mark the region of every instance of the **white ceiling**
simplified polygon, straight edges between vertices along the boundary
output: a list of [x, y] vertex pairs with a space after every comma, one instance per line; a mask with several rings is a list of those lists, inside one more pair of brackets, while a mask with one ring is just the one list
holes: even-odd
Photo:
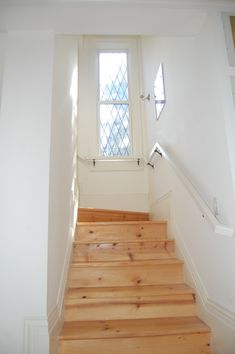
[[65, 5], [78, 4], [119, 4], [135, 4], [150, 5], [148, 4], [165, 6], [174, 5], [188, 5], [186, 6], [193, 5], [208, 6], [208, 5], [212, 6], [217, 5], [215, 6], [222, 5], [220, 6], [227, 5], [235, 5], [235, 0], [0, 0], [0, 5], [7, 5], [11, 6], [13, 5], [20, 6], [24, 6], [24, 5], [28, 6], [33, 5], [31, 6], [40, 5], [56, 5], [61, 4]]
[[57, 33], [72, 34], [77, 34], [144, 35], [175, 36], [186, 36], [195, 35], [199, 33], [206, 20], [207, 16], [211, 14], [213, 9], [223, 12], [231, 12], [235, 13], [235, 0], [0, 0], [0, 32], [19, 30], [51, 30]]

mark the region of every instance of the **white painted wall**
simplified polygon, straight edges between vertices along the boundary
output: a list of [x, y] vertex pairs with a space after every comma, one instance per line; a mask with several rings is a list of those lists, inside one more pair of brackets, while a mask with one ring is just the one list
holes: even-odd
[[78, 74], [77, 70], [78, 42], [77, 37], [57, 35], [55, 40], [54, 63], [54, 72], [52, 110], [51, 137], [50, 160], [50, 180], [49, 203], [49, 222], [48, 245], [48, 301], [47, 306], [49, 318], [49, 330], [52, 332], [61, 314], [65, 287], [71, 248], [76, 221], [77, 203], [77, 184], [76, 179], [77, 157], [77, 84]]
[[144, 167], [133, 167], [133, 171], [128, 165], [127, 171], [124, 170], [123, 165], [127, 164], [133, 166], [137, 166], [137, 162], [125, 163], [119, 164], [119, 169], [115, 170], [115, 163], [111, 163], [109, 169], [106, 169], [104, 164], [97, 162], [97, 166], [102, 165], [103, 170], [98, 170], [91, 165], [93, 164], [81, 163], [79, 165], [79, 175], [80, 197], [80, 207], [89, 207], [109, 209], [144, 211], [148, 211], [149, 206], [148, 199], [148, 180], [146, 170]]
[[[157, 139], [173, 156], [190, 178], [197, 189], [203, 196], [211, 208], [213, 204], [213, 197], [217, 199], [220, 219], [234, 226], [235, 203], [234, 196], [235, 185], [233, 183], [233, 166], [231, 165], [225, 121], [226, 117], [223, 108], [224, 103], [220, 84], [221, 78], [219, 73], [220, 63], [217, 59], [217, 45], [218, 37], [214, 38], [217, 33], [215, 19], [209, 19], [203, 30], [198, 36], [186, 38], [163, 38], [145, 37], [142, 44], [145, 75], [145, 92], [152, 92], [153, 82], [160, 62], [164, 63], [166, 94], [167, 103], [158, 122], [156, 121], [153, 100], [150, 104], [146, 103], [146, 110], [148, 118], [148, 132], [149, 151]], [[229, 78], [224, 75], [224, 82], [230, 85]], [[224, 50], [223, 45], [220, 41], [221, 50]], [[232, 105], [232, 96], [230, 91], [231, 103]]]
[[[232, 107], [231, 87], [229, 92], [230, 79], [226, 67], [225, 47], [220, 16], [212, 12], [198, 36], [178, 38], [160, 37], [145, 37], [142, 42], [145, 84], [146, 92], [152, 89], [154, 79], [159, 63], [163, 62], [165, 70], [166, 104], [159, 121], [155, 120], [154, 103], [146, 104], [146, 115], [148, 130], [149, 152], [156, 139], [164, 146], [173, 159], [188, 177], [212, 209], [213, 196], [217, 198], [219, 211], [219, 218], [230, 225], [234, 226], [235, 205], [233, 176], [234, 172], [233, 160], [230, 138], [235, 135], [235, 130], [231, 130], [228, 135], [228, 124], [234, 118], [232, 109], [225, 108], [227, 102]], [[176, 238], [177, 247], [181, 250], [180, 255], [185, 260], [187, 272], [187, 280], [197, 288], [200, 314], [211, 326], [213, 333], [213, 354], [231, 354], [235, 352], [234, 336], [235, 332], [235, 281], [233, 271], [235, 265], [234, 254], [235, 240], [215, 234], [202, 216], [194, 202], [174, 172], [164, 160], [157, 160], [155, 170], [150, 170], [150, 191], [151, 205], [150, 209], [154, 218], [165, 217], [169, 220], [169, 234]], [[224, 87], [228, 96], [224, 96]]]
[[[2, 89], [2, 100], [0, 120], [0, 238], [0, 279], [1, 287], [0, 354], [47, 353], [48, 349], [47, 320], [47, 258], [49, 166], [52, 75], [53, 47], [53, 36], [48, 32], [12, 32], [7, 35], [7, 48]], [[38, 341], [36, 348], [32, 349], [35, 343], [31, 342], [33, 338]]]
[[6, 43], [6, 34], [0, 33], [0, 108], [1, 106], [1, 99], [2, 83], [3, 79], [4, 65], [5, 61]]

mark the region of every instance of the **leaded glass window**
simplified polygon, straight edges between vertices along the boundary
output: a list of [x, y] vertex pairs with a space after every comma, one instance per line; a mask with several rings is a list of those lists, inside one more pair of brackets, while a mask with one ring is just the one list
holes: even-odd
[[129, 106], [128, 77], [127, 52], [115, 52], [99, 51], [99, 111], [100, 133], [100, 154], [105, 157], [125, 157], [130, 155], [131, 151], [130, 121]]

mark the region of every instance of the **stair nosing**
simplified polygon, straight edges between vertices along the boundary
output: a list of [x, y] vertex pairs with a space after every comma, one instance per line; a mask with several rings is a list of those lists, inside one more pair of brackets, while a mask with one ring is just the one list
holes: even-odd
[[155, 221], [151, 220], [137, 220], [135, 221], [97, 221], [81, 222], [77, 222], [77, 226], [91, 226], [89, 225], [98, 226], [102, 226], [119, 225], [129, 225], [144, 224], [148, 225], [163, 224], [167, 224], [167, 221], [165, 220]]
[[84, 241], [74, 240], [73, 243], [75, 245], [81, 245], [100, 244], [111, 244], [109, 245], [116, 244], [114, 245], [121, 244], [125, 244], [127, 243], [132, 244], [151, 243], [158, 242], [156, 243], [166, 242], [173, 243], [175, 240], [173, 238], [169, 238], [165, 237], [167, 238], [156, 239], [150, 240], [149, 239], [145, 240], [135, 240], [127, 241], [129, 240], [116, 241], [112, 241], [106, 240], [108, 241], [102, 240], [104, 241], [90, 240]]
[[130, 261], [126, 260], [116, 261], [98, 261], [80, 262], [76, 261], [71, 263], [71, 267], [73, 268], [82, 267], [108, 267], [106, 266], [113, 267], [121, 267], [125, 266], [129, 267], [140, 266], [144, 266], [165, 265], [173, 265], [175, 264], [182, 265], [185, 263], [181, 260], [176, 258], [170, 257], [172, 258], [165, 258], [145, 260], [136, 260]]

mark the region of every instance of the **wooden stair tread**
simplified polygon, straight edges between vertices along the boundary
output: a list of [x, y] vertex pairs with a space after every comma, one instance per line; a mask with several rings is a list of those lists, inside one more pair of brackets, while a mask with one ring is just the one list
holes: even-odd
[[121, 320], [97, 321], [65, 322], [59, 338], [61, 340], [74, 340], [120, 338], [151, 337], [154, 336], [160, 336], [195, 333], [208, 333], [210, 330], [201, 320], [196, 317], [176, 317], [172, 318], [145, 319], [131, 320]]
[[160, 296], [178, 294], [195, 294], [195, 290], [191, 288], [185, 284], [170, 284], [168, 285], [156, 285], [134, 286], [130, 286], [108, 287], [94, 287], [86, 288], [88, 287], [74, 288], [70, 288], [66, 295], [66, 300], [81, 299], [100, 299], [105, 298], [116, 297], [120, 298], [121, 297], [145, 297]]
[[150, 286], [115, 287], [97, 288], [92, 288], [70, 289], [65, 298], [65, 306], [73, 306], [93, 304], [138, 304], [149, 304], [190, 303], [195, 303], [195, 291], [191, 288], [184, 284], [174, 284], [170, 286], [166, 285]]
[[176, 258], [171, 258], [167, 259], [157, 259], [143, 260], [123, 261], [108, 261], [102, 262], [104, 261], [86, 262], [72, 262], [71, 265], [72, 268], [87, 267], [91, 267], [97, 268], [106, 267], [110, 268], [119, 267], [117, 268], [124, 267], [136, 267], [136, 268], [140, 267], [144, 267], [162, 265], [172, 265], [176, 264], [181, 265], [183, 264], [183, 261]]
[[65, 321], [109, 320], [156, 318], [186, 316], [195, 316], [196, 312], [194, 291], [184, 284], [174, 285], [170, 286], [142, 286], [122, 287], [102, 288], [100, 292], [94, 288], [90, 289], [82, 288], [82, 292], [77, 288], [75, 292], [71, 291], [65, 298]]

